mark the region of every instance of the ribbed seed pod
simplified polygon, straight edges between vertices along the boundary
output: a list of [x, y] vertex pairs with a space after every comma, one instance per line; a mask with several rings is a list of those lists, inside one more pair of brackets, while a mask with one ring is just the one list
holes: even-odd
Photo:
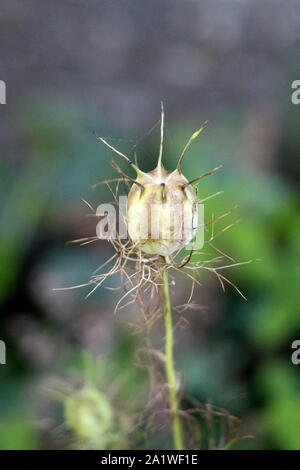
[[187, 244], [194, 238], [198, 223], [197, 202], [197, 195], [191, 184], [203, 177], [216, 171], [219, 167], [190, 181], [185, 178], [181, 171], [182, 162], [186, 151], [192, 142], [207, 125], [207, 121], [190, 137], [181, 154], [175, 171], [166, 171], [162, 165], [162, 160], [164, 125], [164, 113], [162, 104], [161, 111], [161, 135], [160, 148], [157, 167], [148, 173], [142, 171], [125, 155], [111, 145], [101, 137], [97, 136], [103, 143], [129, 163], [136, 172], [136, 179], [125, 177], [133, 183], [128, 196], [126, 220], [129, 235], [134, 244], [146, 253], [160, 255], [166, 257]]
[[128, 196], [127, 215], [127, 225], [129, 235], [133, 242], [138, 245], [143, 252], [150, 254], [155, 254], [166, 256], [181, 248], [191, 241], [194, 236], [197, 225], [197, 197], [194, 189], [178, 169], [171, 172], [164, 169], [159, 161], [157, 168], [147, 173], [138, 170], [136, 181], [132, 186]]
[[181, 154], [175, 171], [166, 171], [162, 165], [162, 159], [164, 128], [164, 113], [162, 104], [161, 109], [161, 135], [160, 148], [157, 167], [153, 170], [147, 173], [142, 172], [137, 166], [131, 163], [137, 174], [136, 180], [129, 193], [127, 207], [127, 225], [129, 235], [134, 243], [136, 243], [144, 253], [161, 255], [166, 257], [187, 244], [194, 238], [198, 223], [197, 202], [196, 190], [189, 184], [199, 179], [198, 177], [189, 182], [181, 172], [182, 161], [186, 151], [192, 142], [206, 126], [206, 122], [190, 137]]

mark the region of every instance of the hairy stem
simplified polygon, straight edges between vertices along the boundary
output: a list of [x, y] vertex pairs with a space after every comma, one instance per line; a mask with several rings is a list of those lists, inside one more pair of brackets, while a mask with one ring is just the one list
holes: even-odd
[[179, 405], [176, 390], [176, 374], [174, 364], [173, 350], [174, 348], [173, 329], [170, 297], [168, 275], [167, 269], [164, 269], [162, 274], [163, 286], [164, 317], [165, 321], [165, 363], [167, 383], [170, 404], [170, 408], [172, 416], [172, 431], [174, 446], [176, 450], [184, 450], [184, 447], [181, 422], [179, 414]]

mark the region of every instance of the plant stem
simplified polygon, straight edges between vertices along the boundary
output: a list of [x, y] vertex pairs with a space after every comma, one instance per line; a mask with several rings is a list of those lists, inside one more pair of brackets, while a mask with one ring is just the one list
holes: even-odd
[[174, 446], [176, 450], [184, 450], [184, 446], [182, 432], [182, 428], [179, 413], [179, 405], [176, 390], [176, 374], [174, 366], [174, 362], [173, 351], [174, 347], [173, 330], [170, 296], [169, 287], [168, 272], [165, 268], [162, 275], [163, 287], [164, 317], [165, 321], [165, 366], [171, 413], [172, 415], [172, 431]]

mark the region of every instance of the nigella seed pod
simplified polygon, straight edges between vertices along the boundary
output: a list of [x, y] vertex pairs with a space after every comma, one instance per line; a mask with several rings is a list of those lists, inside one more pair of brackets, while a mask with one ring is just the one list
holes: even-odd
[[166, 256], [183, 247], [193, 239], [197, 225], [197, 196], [195, 191], [178, 169], [171, 172], [164, 169], [159, 159], [159, 164], [154, 170], [147, 173], [138, 171], [136, 180], [137, 184], [133, 184], [128, 195], [127, 212], [127, 225], [129, 235], [133, 242], [145, 253]]
[[138, 175], [129, 192], [127, 207], [127, 226], [129, 235], [133, 242], [144, 252], [150, 254], [155, 254], [167, 257], [175, 251], [184, 247], [194, 238], [198, 223], [197, 202], [197, 195], [195, 190], [181, 172], [181, 168], [184, 155], [191, 142], [197, 137], [207, 124], [206, 121], [189, 139], [180, 156], [177, 167], [174, 171], [166, 171], [162, 164], [163, 137], [164, 131], [164, 113], [162, 104], [161, 113], [161, 141], [157, 167], [146, 174], [134, 165], [133, 166]]
[[164, 125], [164, 113], [162, 104], [161, 109], [161, 134], [160, 147], [157, 165], [155, 169], [147, 173], [142, 171], [125, 155], [111, 145], [102, 137], [97, 136], [103, 143], [129, 163], [136, 172], [136, 179], [131, 178], [117, 169], [127, 180], [133, 183], [128, 196], [126, 218], [128, 233], [135, 247], [148, 254], [159, 255], [166, 257], [185, 246], [195, 237], [198, 224], [198, 208], [196, 191], [191, 184], [221, 168], [217, 167], [205, 174], [190, 181], [186, 179], [181, 170], [184, 155], [191, 143], [207, 125], [207, 121], [190, 137], [180, 156], [176, 169], [172, 171], [165, 170], [162, 164], [162, 160]]

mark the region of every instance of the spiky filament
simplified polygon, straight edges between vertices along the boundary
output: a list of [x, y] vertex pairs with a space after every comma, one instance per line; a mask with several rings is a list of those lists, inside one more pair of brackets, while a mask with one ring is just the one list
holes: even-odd
[[205, 177], [210, 175], [214, 173], [220, 169], [223, 168], [223, 165], [218, 165], [220, 166], [216, 167], [209, 171], [187, 182], [183, 187], [185, 187], [194, 183]]
[[160, 145], [159, 152], [158, 161], [156, 169], [161, 173], [162, 165], [162, 157], [163, 149], [164, 131], [164, 109], [163, 102], [161, 102], [161, 111], [160, 130]]
[[132, 166], [138, 175], [141, 172], [139, 168], [124, 154], [115, 148], [110, 144], [102, 137], [95, 133], [94, 133], [97, 138], [109, 148], [121, 157], [128, 163]]
[[181, 172], [182, 167], [183, 159], [187, 150], [194, 140], [198, 137], [200, 133], [204, 130], [208, 123], [208, 121], [205, 121], [196, 132], [194, 132], [186, 144], [179, 158], [179, 159], [176, 169], [177, 167], [178, 172]]

